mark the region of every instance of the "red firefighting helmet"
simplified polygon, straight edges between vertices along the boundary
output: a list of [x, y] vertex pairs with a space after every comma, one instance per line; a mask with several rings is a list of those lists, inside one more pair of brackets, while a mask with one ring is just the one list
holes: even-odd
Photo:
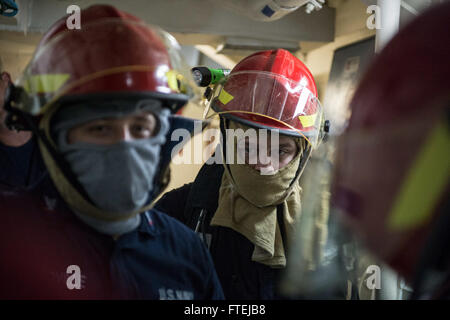
[[[344, 214], [345, 221], [365, 242], [370, 249], [408, 280], [416, 278], [425, 264], [430, 263], [433, 257], [445, 254], [448, 260], [448, 248], [442, 242], [448, 235], [450, 224], [448, 206], [450, 163], [449, 109], [450, 105], [450, 65], [448, 61], [450, 54], [448, 23], [450, 16], [450, 2], [427, 11], [401, 30], [380, 54], [369, 69], [359, 86], [351, 103], [352, 114], [348, 126], [339, 141], [333, 192], [333, 202]], [[440, 233], [439, 228], [446, 230]]]
[[29, 99], [18, 106], [25, 111], [35, 115], [43, 114], [58, 101], [83, 99], [94, 95], [112, 98], [116, 95], [126, 94], [126, 97], [153, 98], [164, 101], [163, 105], [175, 112], [187, 102], [194, 86], [188, 67], [184, 65], [179, 50], [179, 46], [173, 37], [157, 27], [146, 25], [142, 20], [108, 5], [95, 5], [81, 11], [81, 29], [67, 29], [65, 17], [56, 22], [44, 36], [39, 44], [35, 54], [19, 83], [28, 92]]
[[[81, 11], [81, 29], [68, 30], [65, 17], [56, 22], [44, 36], [18, 84], [21, 93], [17, 100], [13, 100], [13, 107], [22, 111], [26, 119], [39, 120], [31, 126], [38, 139], [42, 156], [49, 172], [58, 190], [69, 205], [79, 211], [94, 217], [105, 218], [105, 213], [92, 203], [63, 158], [58, 152], [50, 130], [53, 117], [57, 111], [69, 105], [84, 105], [94, 108], [99, 104], [89, 102], [99, 101], [104, 102], [126, 100], [131, 102], [145, 100], [157, 100], [174, 114], [194, 95], [195, 85], [189, 70], [183, 59], [176, 41], [171, 35], [155, 26], [149, 26], [139, 19], [108, 5], [95, 5]], [[169, 161], [163, 160], [159, 164], [158, 176], [155, 178], [152, 199], [156, 199], [158, 194], [169, 181], [168, 168]], [[150, 206], [145, 206], [139, 212], [147, 210]], [[168, 151], [165, 144], [162, 153]], [[133, 211], [129, 216], [137, 214]]]
[[245, 58], [235, 66], [229, 75], [215, 88], [211, 104], [211, 108], [219, 114], [232, 120], [254, 127], [266, 129], [279, 129], [280, 133], [292, 136], [306, 138], [312, 146], [316, 145], [319, 139], [322, 122], [322, 108], [317, 98], [317, 91], [314, 79], [310, 71], [301, 61], [286, 50], [280, 49], [257, 52]]

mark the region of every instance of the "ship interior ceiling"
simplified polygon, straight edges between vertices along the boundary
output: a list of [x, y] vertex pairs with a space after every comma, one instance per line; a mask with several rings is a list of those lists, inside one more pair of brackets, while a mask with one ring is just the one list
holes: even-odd
[[[328, 0], [322, 9], [307, 14], [303, 7], [275, 21], [257, 21], [232, 8], [221, 5], [220, 1], [208, 0], [170, 1], [162, 0], [152, 1], [152, 10], [143, 0], [118, 1], [110, 0], [109, 3], [134, 14], [149, 23], [159, 25], [173, 34], [182, 46], [194, 46], [197, 50], [225, 68], [231, 68], [244, 57], [259, 50], [274, 48], [285, 48], [304, 59], [318, 82], [319, 96], [323, 98], [331, 66], [332, 55], [335, 49], [375, 35], [375, 31], [365, 27], [368, 17], [367, 6], [377, 2], [372, 0]], [[61, 0], [22, 1], [25, 9], [14, 18], [0, 16], [0, 54], [13, 78], [17, 78], [28, 62], [42, 34], [73, 1]], [[408, 20], [423, 9], [430, 0], [409, 0], [402, 2], [401, 23]], [[91, 5], [97, 1], [81, 0], [76, 2], [81, 8]], [[199, 61], [188, 61], [194, 65]]]

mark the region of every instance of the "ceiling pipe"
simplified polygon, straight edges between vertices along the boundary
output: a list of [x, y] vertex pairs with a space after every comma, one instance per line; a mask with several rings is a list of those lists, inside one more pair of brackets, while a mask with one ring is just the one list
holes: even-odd
[[380, 20], [380, 28], [377, 28], [376, 35], [375, 52], [380, 52], [384, 47], [398, 31], [400, 22], [400, 16], [401, 0], [378, 0], [379, 16], [375, 18]]

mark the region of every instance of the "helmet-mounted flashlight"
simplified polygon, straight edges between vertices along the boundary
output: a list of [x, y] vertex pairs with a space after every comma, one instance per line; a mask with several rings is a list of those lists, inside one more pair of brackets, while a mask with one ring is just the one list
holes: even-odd
[[227, 69], [214, 69], [206, 67], [195, 67], [191, 69], [192, 74], [197, 85], [201, 87], [206, 87], [210, 85], [215, 84], [225, 77], [229, 74], [231, 70]]

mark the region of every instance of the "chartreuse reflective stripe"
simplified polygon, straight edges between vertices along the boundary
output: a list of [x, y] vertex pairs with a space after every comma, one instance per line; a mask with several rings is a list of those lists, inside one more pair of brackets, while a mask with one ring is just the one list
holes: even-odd
[[174, 70], [170, 70], [166, 72], [166, 76], [169, 88], [170, 88], [176, 92], [179, 92], [179, 88], [177, 80], [177, 72]]
[[310, 115], [300, 116], [298, 117], [303, 127], [305, 128], [313, 126], [316, 122], [317, 117], [317, 113]]
[[30, 75], [24, 83], [24, 87], [27, 92], [34, 93], [51, 93], [55, 92], [61, 88], [66, 82], [70, 76], [69, 74], [41, 74], [37, 75]]
[[218, 99], [221, 103], [225, 105], [226, 104], [230, 102], [234, 97], [223, 89], [222, 89], [219, 95]]
[[402, 230], [414, 228], [424, 223], [430, 217], [437, 202], [447, 186], [450, 173], [450, 135], [448, 125], [442, 120], [432, 132], [424, 145], [422, 150], [411, 167], [410, 171], [397, 197], [390, 215], [387, 222], [389, 230]]

